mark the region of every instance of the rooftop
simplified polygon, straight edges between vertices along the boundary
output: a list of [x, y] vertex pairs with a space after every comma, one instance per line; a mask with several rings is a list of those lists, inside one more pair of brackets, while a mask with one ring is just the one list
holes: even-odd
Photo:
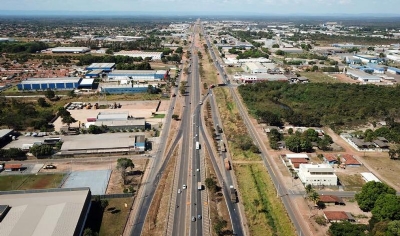
[[27, 80], [23, 81], [21, 81], [21, 84], [32, 84], [51, 83], [78, 83], [80, 79], [79, 77], [57, 77], [55, 78], [28, 78]]
[[0, 192], [0, 202], [4, 205], [9, 205], [11, 208], [0, 224], [0, 231], [2, 236], [21, 235], [33, 235], [64, 236], [77, 235], [81, 231], [77, 228], [82, 213], [85, 209], [85, 203], [90, 192], [89, 188], [81, 188], [77, 189], [57, 189], [38, 191], [33, 193], [24, 191]]
[[105, 68], [103, 69], [111, 68], [116, 65], [114, 64], [116, 63], [93, 63], [86, 68], [103, 68], [101, 69]]
[[339, 221], [342, 220], [348, 220], [349, 218], [348, 214], [346, 212], [342, 211], [323, 211], [326, 218], [326, 219], [331, 220]]
[[0, 129], [0, 138], [5, 136], [9, 134], [14, 130], [12, 129]]
[[341, 199], [340, 197], [333, 195], [320, 195], [319, 201], [326, 203], [343, 203], [342, 197]]

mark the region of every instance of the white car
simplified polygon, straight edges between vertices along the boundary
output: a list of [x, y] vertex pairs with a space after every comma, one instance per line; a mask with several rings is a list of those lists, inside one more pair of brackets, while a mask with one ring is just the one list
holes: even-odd
[[182, 193], [181, 192], [181, 189], [178, 189], [178, 194]]
[[201, 170], [198, 169], [195, 171], [199, 172]]
[[188, 187], [185, 185], [183, 185], [182, 188], [185, 189]]

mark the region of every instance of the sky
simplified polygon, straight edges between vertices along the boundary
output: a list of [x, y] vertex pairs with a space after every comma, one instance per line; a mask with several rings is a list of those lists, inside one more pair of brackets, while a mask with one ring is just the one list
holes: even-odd
[[230, 13], [248, 15], [255, 13], [260, 14], [283, 15], [313, 15], [322, 16], [328, 14], [338, 15], [343, 14], [352, 14], [393, 15], [400, 15], [400, 0], [0, 0], [0, 11], [42, 11], [60, 11], [68, 14], [79, 11], [83, 11], [87, 12], [91, 11], [98, 12], [104, 11], [111, 12], [124, 12], [128, 14], [136, 12], [152, 12], [166, 15], [170, 15], [175, 13], [184, 14], [191, 14], [195, 13], [206, 14]]

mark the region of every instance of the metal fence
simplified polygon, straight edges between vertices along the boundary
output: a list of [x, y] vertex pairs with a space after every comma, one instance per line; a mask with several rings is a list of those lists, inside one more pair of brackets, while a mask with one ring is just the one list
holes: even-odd
[[106, 199], [121, 198], [125, 198], [132, 197], [135, 195], [132, 193], [122, 193], [120, 194], [112, 194], [96, 195], [92, 195], [92, 199], [97, 198], [95, 197], [99, 197], [101, 199]]

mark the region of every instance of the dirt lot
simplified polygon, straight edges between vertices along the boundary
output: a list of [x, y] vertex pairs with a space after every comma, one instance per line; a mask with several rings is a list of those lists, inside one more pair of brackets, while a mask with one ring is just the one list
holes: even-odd
[[[120, 172], [117, 168], [117, 164], [116, 160], [110, 160], [106, 158], [98, 158], [101, 160], [95, 161], [82, 162], [80, 161], [73, 161], [56, 163], [54, 164], [58, 169], [48, 169], [50, 170], [42, 169], [41, 168], [40, 173], [64, 173], [74, 171], [102, 170], [107, 169], [111, 169], [112, 171], [111, 175], [106, 192], [106, 194], [121, 193], [123, 192], [122, 178]], [[132, 170], [137, 172], [141, 171], [143, 173], [146, 169], [148, 159], [134, 159], [133, 162], [135, 164], [135, 168]], [[128, 176], [127, 179], [129, 181], [134, 185], [140, 184], [139, 183], [142, 175], [138, 174]]]
[[336, 78], [340, 81], [344, 83], [359, 83], [361, 82], [353, 79], [352, 79], [344, 74], [333, 74], [332, 76]]
[[[155, 112], [159, 101], [116, 101], [116, 103], [120, 103], [122, 107], [118, 109], [86, 109], [72, 110], [68, 110], [74, 118], [82, 123], [87, 123], [87, 118], [92, 117], [97, 117], [99, 112], [114, 113], [128, 112], [130, 116], [139, 117], [144, 117], [151, 122], [152, 113]], [[157, 113], [162, 114], [168, 113], [169, 100], [161, 100], [161, 104]], [[54, 122], [55, 130], [59, 130], [63, 125], [60, 117]], [[99, 105], [113, 104], [115, 101], [100, 101]], [[71, 127], [78, 126], [78, 122], [71, 125]], [[154, 119], [154, 122], [159, 122], [161, 119]], [[78, 102], [84, 102], [83, 100]]]

